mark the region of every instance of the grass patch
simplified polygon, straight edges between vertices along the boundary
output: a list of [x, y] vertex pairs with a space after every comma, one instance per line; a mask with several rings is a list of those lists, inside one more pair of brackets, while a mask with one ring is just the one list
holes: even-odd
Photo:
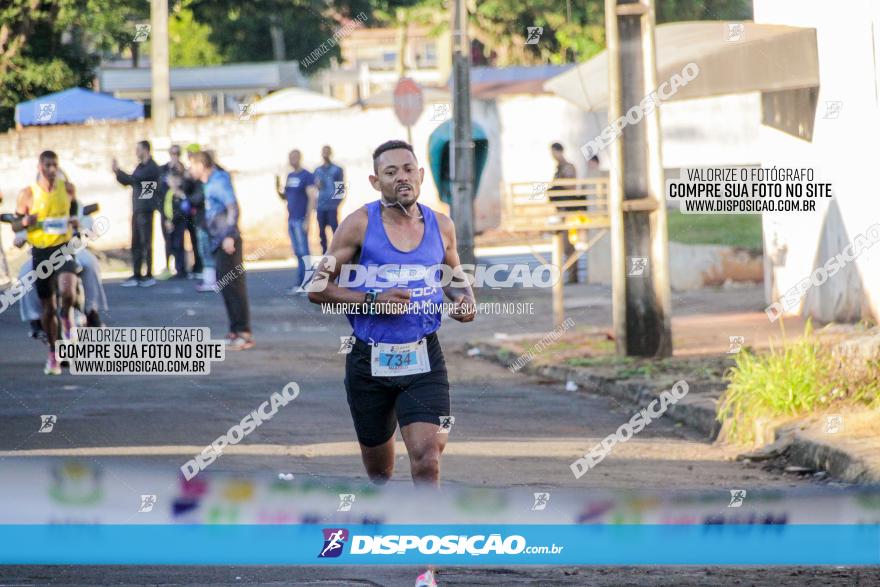
[[752, 443], [755, 439], [755, 422], [760, 419], [771, 419], [803, 416], [836, 405], [860, 405], [870, 407], [880, 407], [880, 361], [859, 361], [842, 358], [816, 340], [808, 323], [803, 338], [760, 356], [746, 349], [737, 354], [735, 365], [728, 374], [730, 384], [721, 399], [718, 420], [722, 422], [725, 439], [735, 442]]
[[611, 355], [603, 356], [573, 357], [566, 360], [566, 364], [576, 367], [587, 367], [596, 369], [606, 376], [610, 376], [620, 379], [653, 379], [659, 377], [678, 377], [690, 380], [721, 380], [730, 365], [726, 356], [720, 357], [673, 358], [655, 359]]
[[677, 210], [667, 210], [668, 224], [668, 240], [686, 244], [705, 244], [724, 245], [742, 247], [754, 250], [762, 250], [762, 232], [760, 215], [732, 214], [683, 214]]
[[629, 357], [609, 356], [594, 356], [590, 357], [575, 357], [567, 359], [566, 364], [577, 367], [595, 367], [599, 366], [603, 367], [612, 366], [627, 366], [632, 364], [633, 359]]

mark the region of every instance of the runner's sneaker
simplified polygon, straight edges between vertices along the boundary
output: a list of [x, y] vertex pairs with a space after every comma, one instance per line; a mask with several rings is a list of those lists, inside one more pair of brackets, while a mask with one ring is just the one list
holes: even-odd
[[46, 364], [44, 368], [44, 374], [49, 375], [61, 375], [62, 373], [61, 368], [57, 360], [56, 356], [54, 352], [49, 352]]
[[30, 337], [48, 344], [48, 336], [44, 330], [43, 331], [42, 325], [40, 320], [31, 320], [30, 323], [31, 330]]
[[255, 343], [253, 339], [250, 335], [236, 335], [235, 337], [227, 340], [227, 349], [235, 351], [243, 350], [247, 350], [254, 347]]
[[216, 284], [213, 285], [202, 282], [195, 286], [195, 290], [198, 292], [217, 292]]
[[135, 277], [132, 277], [120, 283], [121, 288], [122, 287], [137, 287], [139, 284], [139, 279]]
[[429, 569], [417, 577], [415, 587], [438, 587], [438, 584], [435, 579], [433, 571]]
[[152, 277], [145, 277], [137, 284], [141, 287], [151, 287], [157, 284], [156, 280]]
[[165, 281], [171, 279], [174, 275], [170, 269], [166, 268], [160, 274], [156, 276], [156, 279], [160, 281]]
[[72, 340], [72, 322], [69, 317], [62, 317], [61, 320], [62, 336], [63, 340]]

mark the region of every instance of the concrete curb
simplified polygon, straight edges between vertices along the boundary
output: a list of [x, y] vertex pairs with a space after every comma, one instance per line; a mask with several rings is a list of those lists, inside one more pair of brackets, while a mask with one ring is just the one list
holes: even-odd
[[[880, 472], [858, 457], [840, 448], [814, 440], [799, 430], [800, 426], [789, 424], [775, 428], [774, 435], [777, 439], [785, 438], [789, 443], [784, 453], [787, 460], [795, 465], [828, 472], [830, 476], [843, 481], [855, 483], [880, 483]], [[646, 381], [632, 380], [621, 381], [597, 375], [582, 367], [552, 365], [536, 366], [530, 363], [517, 370], [529, 374], [565, 382], [572, 381], [586, 391], [617, 398], [634, 404], [642, 409], [659, 396], [660, 391], [669, 387]], [[692, 385], [688, 395], [679, 402], [668, 407], [666, 416], [704, 434], [711, 440], [716, 439], [721, 427], [716, 418], [717, 397], [722, 388], [696, 388]], [[497, 343], [485, 341], [468, 342], [468, 349], [479, 349], [478, 356], [493, 361], [506, 367], [517, 357]]]
[[798, 430], [789, 428], [776, 430], [777, 439], [788, 435], [789, 446], [785, 454], [786, 458], [795, 464], [817, 470], [825, 471], [833, 478], [852, 483], [867, 484], [880, 483], [880, 472], [858, 457], [838, 447], [815, 440]]

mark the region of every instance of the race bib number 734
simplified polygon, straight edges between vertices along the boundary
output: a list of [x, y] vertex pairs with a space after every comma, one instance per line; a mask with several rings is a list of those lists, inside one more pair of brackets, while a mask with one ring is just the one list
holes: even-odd
[[378, 343], [372, 346], [371, 355], [371, 371], [373, 376], [401, 376], [430, 372], [430, 363], [427, 351], [427, 344], [424, 339], [416, 342], [399, 344]]

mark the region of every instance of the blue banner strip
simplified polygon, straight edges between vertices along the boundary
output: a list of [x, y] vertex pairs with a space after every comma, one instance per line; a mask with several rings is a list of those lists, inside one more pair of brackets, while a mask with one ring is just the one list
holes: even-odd
[[358, 564], [519, 565], [880, 565], [880, 525], [356, 525], [333, 527], [318, 525], [0, 525], [0, 564], [178, 564], [182, 565], [247, 564], [272, 565]]

